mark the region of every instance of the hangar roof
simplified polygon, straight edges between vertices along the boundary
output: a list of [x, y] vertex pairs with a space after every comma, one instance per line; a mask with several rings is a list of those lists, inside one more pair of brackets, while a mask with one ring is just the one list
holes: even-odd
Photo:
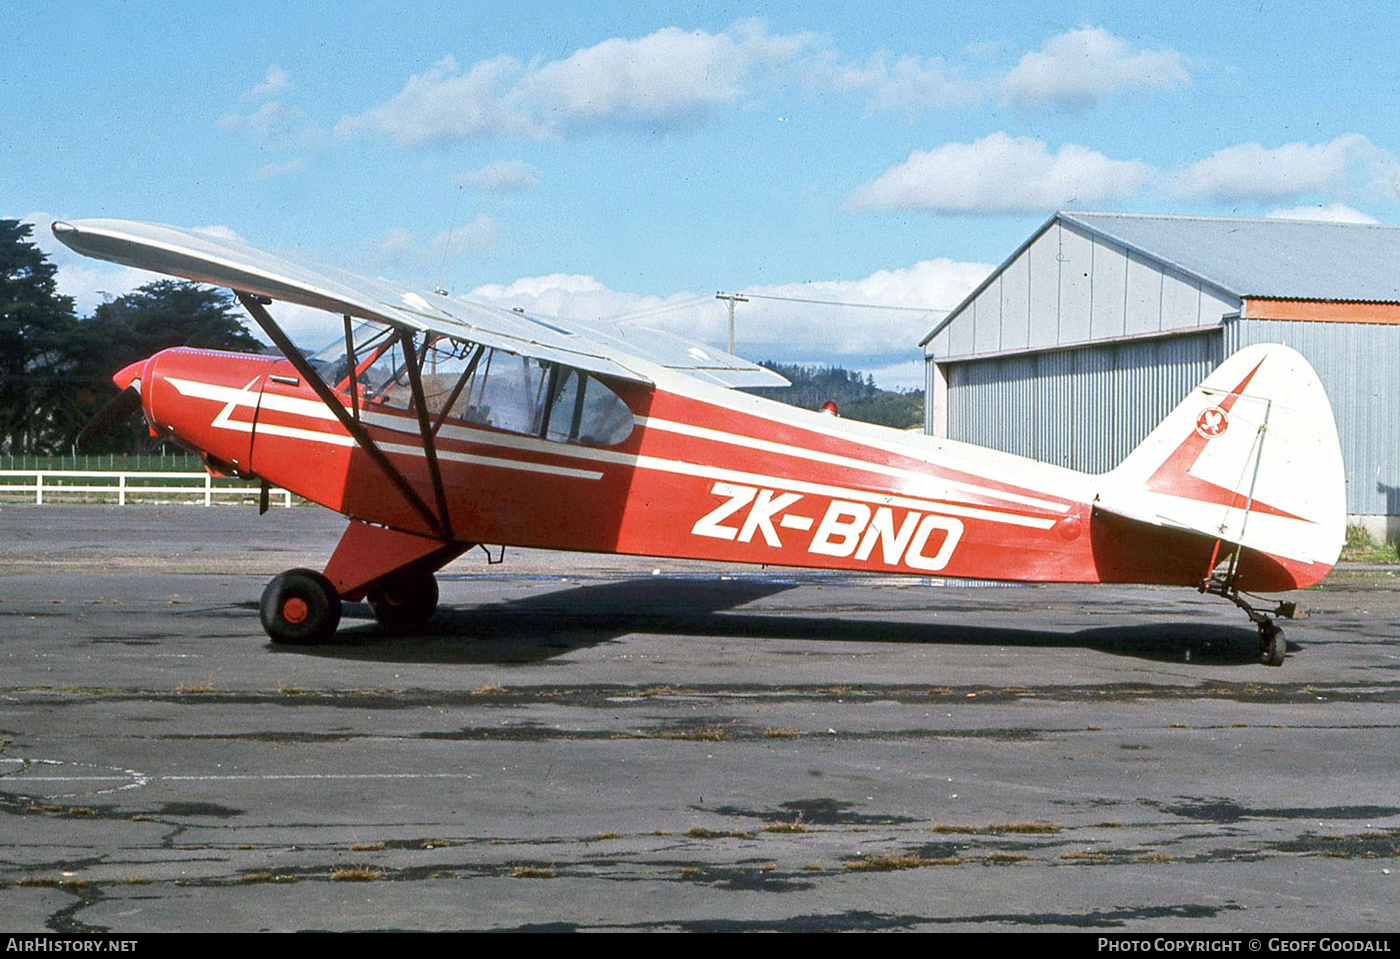
[[1161, 214], [1107, 213], [1062, 211], [1051, 217], [975, 290], [937, 324], [919, 343], [926, 346], [1036, 241], [1057, 223], [1128, 249], [1141, 256], [1195, 278], [1233, 297], [1317, 301], [1400, 303], [1400, 226], [1268, 218], [1213, 217]]
[[1279, 219], [1222, 218], [1174, 215], [1062, 212], [1056, 216], [1183, 270], [1239, 297], [1355, 301], [1400, 301], [1400, 226]]

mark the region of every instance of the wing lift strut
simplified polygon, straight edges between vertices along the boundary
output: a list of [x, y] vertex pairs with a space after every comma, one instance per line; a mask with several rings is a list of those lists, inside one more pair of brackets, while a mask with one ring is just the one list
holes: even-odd
[[[432, 487], [435, 509], [424, 500], [371, 436], [361, 421], [359, 391], [352, 379], [357, 364], [349, 315], [344, 316], [348, 363], [352, 372], [351, 409], [347, 410], [320, 374], [294, 345], [265, 307], [271, 300], [234, 289], [239, 301], [359, 446], [430, 529], [435, 538], [445, 541], [453, 541], [453, 529], [436, 449], [436, 434], [442, 418], [435, 424], [430, 421], [424, 393], [415, 338], [411, 331], [399, 330], [394, 334], [404, 352], [407, 372]], [[465, 375], [458, 385], [458, 392], [466, 379]]]
[[[1239, 566], [1242, 550], [1240, 543], [1217, 538], [1215, 542], [1206, 575], [1198, 586], [1199, 592], [1223, 597], [1244, 611], [1250, 620], [1258, 627], [1260, 639], [1260, 662], [1270, 666], [1282, 666], [1286, 655], [1286, 642], [1282, 628], [1276, 622], [1277, 618], [1299, 619], [1308, 617], [1306, 611], [1292, 601], [1281, 601], [1270, 607], [1253, 605], [1260, 598], [1239, 590]], [[1252, 509], [1272, 401], [1268, 401], [1263, 420], [1258, 428], [1254, 445], [1253, 469], [1236, 539], [1242, 540]], [[1228, 559], [1222, 572], [1216, 570], [1223, 546], [1228, 550]], [[1227, 528], [1223, 523], [1220, 532], [1225, 533]]]

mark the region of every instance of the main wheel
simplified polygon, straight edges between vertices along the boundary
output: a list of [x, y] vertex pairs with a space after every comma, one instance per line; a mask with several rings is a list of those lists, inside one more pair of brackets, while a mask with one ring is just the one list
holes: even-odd
[[435, 577], [430, 573], [399, 572], [386, 577], [369, 590], [367, 600], [378, 622], [388, 628], [396, 630], [410, 630], [423, 626], [434, 613], [438, 602], [439, 592]]
[[1286, 642], [1283, 631], [1276, 623], [1269, 621], [1260, 624], [1261, 658], [1262, 663], [1269, 666], [1283, 666], [1286, 654]]
[[341, 601], [337, 590], [323, 574], [309, 569], [292, 569], [273, 578], [263, 592], [260, 604], [260, 619], [265, 630], [275, 644], [312, 645], [327, 642], [334, 634], [341, 618]]

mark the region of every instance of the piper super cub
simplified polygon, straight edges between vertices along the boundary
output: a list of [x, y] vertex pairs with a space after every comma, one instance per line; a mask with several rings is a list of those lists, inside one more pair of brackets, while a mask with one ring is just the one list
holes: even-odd
[[[107, 219], [54, 223], [53, 233], [74, 251], [124, 265], [229, 288], [283, 354], [281, 358], [184, 348], [166, 349], [117, 373], [118, 405], [140, 406], [153, 432], [200, 452], [210, 470], [279, 485], [351, 518], [323, 573], [297, 568], [274, 577], [261, 597], [261, 621], [274, 643], [325, 643], [336, 631], [343, 601], [365, 598], [386, 627], [412, 628], [429, 619], [437, 604], [436, 571], [469, 548], [484, 544], [1015, 581], [1177, 585], [1219, 595], [1239, 605], [1259, 628], [1261, 661], [1281, 666], [1286, 646], [1276, 618], [1295, 615], [1291, 602], [1257, 608], [1245, 594], [1299, 589], [1320, 581], [1336, 562], [1345, 536], [1344, 484], [1339, 442], [1326, 394], [1306, 359], [1283, 345], [1251, 346], [1222, 362], [1115, 470], [1094, 476], [973, 445], [828, 417], [737, 391], [736, 387], [786, 384], [781, 377], [743, 359], [655, 330], [605, 328], [493, 308], [324, 269], [313, 270], [244, 245], [173, 227]], [[343, 337], [316, 354], [303, 356], [268, 310], [275, 300], [317, 308], [343, 317]]]

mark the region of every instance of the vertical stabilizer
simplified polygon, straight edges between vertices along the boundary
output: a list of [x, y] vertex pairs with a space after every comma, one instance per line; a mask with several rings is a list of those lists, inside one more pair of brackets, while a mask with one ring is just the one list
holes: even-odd
[[1186, 397], [1117, 468], [1103, 477], [1096, 508], [1150, 524], [1194, 532], [1270, 556], [1288, 569], [1297, 586], [1318, 581], [1336, 562], [1345, 537], [1345, 482], [1339, 443], [1331, 408], [1319, 379], [1305, 358], [1285, 345], [1267, 344], [1248, 347], [1231, 356]]

